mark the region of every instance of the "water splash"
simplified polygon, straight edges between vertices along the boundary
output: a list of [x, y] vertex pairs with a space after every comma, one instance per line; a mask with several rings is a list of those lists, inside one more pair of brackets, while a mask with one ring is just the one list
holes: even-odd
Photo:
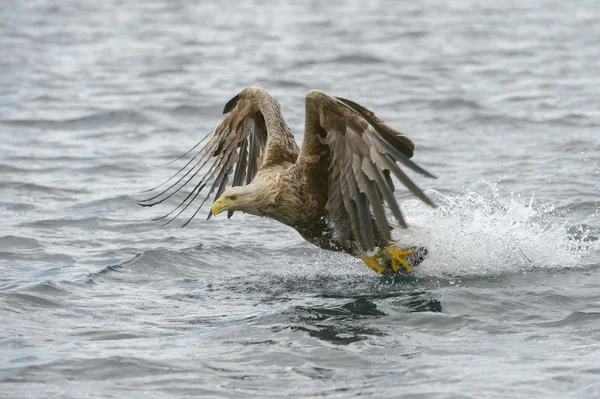
[[435, 209], [429, 208], [418, 201], [406, 201], [402, 208], [413, 225], [407, 232], [399, 229], [398, 242], [402, 245], [428, 247], [429, 254], [425, 262], [414, 271], [417, 276], [455, 277], [488, 276], [539, 269], [576, 268], [581, 266], [582, 255], [590, 250], [589, 245], [582, 247], [582, 239], [569, 233], [569, 223], [560, 217], [553, 206], [535, 203], [533, 195], [527, 202], [512, 194], [509, 200], [501, 198], [497, 185], [484, 182], [480, 182], [468, 187], [464, 195], [448, 195], [437, 192], [429, 193], [439, 206]]

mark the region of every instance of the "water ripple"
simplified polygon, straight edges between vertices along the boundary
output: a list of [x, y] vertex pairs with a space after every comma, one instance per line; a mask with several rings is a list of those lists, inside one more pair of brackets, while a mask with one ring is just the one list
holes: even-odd
[[[244, 397], [435, 397], [598, 397], [600, 257], [600, 150], [597, 61], [599, 29], [595, 3], [539, 0], [524, 2], [453, 1], [449, 2], [328, 2], [236, 1], [234, 9], [216, 1], [72, 2], [40, 1], [3, 3], [0, 36], [4, 50], [0, 59], [0, 217], [0, 384], [3, 397]], [[249, 84], [264, 87], [276, 98], [298, 142], [302, 141], [306, 90], [315, 88], [359, 102], [416, 143], [415, 160], [439, 177], [435, 180], [414, 179], [439, 205], [434, 209], [422, 207], [398, 184], [397, 195], [410, 228], [393, 232], [400, 246], [425, 245], [430, 253], [412, 276], [376, 276], [358, 259], [312, 247], [293, 230], [271, 220], [236, 213], [233, 218], [206, 219], [207, 208], [186, 229], [151, 221], [170, 209], [138, 208], [136, 195], [171, 176], [177, 164], [158, 167], [185, 152], [221, 121], [224, 103]]]
[[95, 130], [99, 127], [118, 127], [126, 124], [137, 125], [149, 123], [150, 119], [141, 112], [130, 110], [115, 110], [96, 113], [95, 114], [67, 120], [41, 120], [37, 119], [29, 120], [0, 120], [0, 124], [12, 127], [43, 129], [53, 129], [82, 130], [92, 129]]

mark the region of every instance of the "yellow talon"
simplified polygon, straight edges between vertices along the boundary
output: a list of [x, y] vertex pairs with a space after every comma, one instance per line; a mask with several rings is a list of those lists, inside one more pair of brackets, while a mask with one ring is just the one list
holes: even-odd
[[389, 256], [392, 262], [392, 268], [395, 273], [399, 273], [399, 264], [406, 270], [411, 273], [413, 272], [413, 269], [408, 263], [405, 259], [406, 256], [410, 256], [413, 252], [412, 250], [401, 251], [399, 248], [394, 245], [385, 247], [385, 249]]
[[371, 256], [367, 256], [362, 258], [363, 262], [370, 268], [376, 272], [378, 273], [382, 273], [385, 271], [385, 267], [381, 265], [378, 261], [383, 255], [382, 251], [380, 249], [378, 252]]
[[[402, 251], [395, 245], [385, 247], [385, 251], [390, 258], [392, 271], [395, 273], [399, 273], [401, 268], [405, 269], [408, 273], [413, 273], [413, 268], [407, 261], [405, 257], [412, 255], [414, 251], [410, 250]], [[389, 263], [387, 267], [379, 262], [379, 259], [383, 257], [384, 253], [382, 249], [381, 249], [371, 256], [366, 256], [361, 258], [366, 265], [377, 273], [384, 273], [389, 272]]]

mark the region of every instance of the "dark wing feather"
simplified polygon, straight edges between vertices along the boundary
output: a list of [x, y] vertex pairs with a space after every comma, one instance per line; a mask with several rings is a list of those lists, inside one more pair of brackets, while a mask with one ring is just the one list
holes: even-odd
[[[235, 170], [232, 182], [232, 186], [247, 184], [251, 182], [259, 171], [262, 157], [266, 149], [267, 135], [263, 116], [251, 99], [244, 99], [237, 95], [225, 105], [224, 113], [230, 113], [210, 134], [203, 139], [206, 143], [175, 175], [162, 184], [149, 191], [155, 192], [148, 198], [137, 202], [143, 206], [153, 206], [161, 203], [179, 193], [186, 187], [193, 187], [176, 208], [159, 219], [167, 218], [178, 211], [166, 224], [170, 223], [185, 211], [199, 196], [205, 187], [209, 185], [209, 191], [191, 217], [187, 220], [183, 226], [187, 225], [195, 216], [201, 207], [214, 192], [215, 201], [226, 188], [231, 174]], [[210, 160], [214, 160], [206, 172], [202, 176], [202, 172]], [[171, 181], [175, 181], [163, 190], [155, 190]], [[227, 215], [231, 217], [232, 211]]]
[[[235, 171], [232, 186], [238, 186], [243, 184], [247, 172], [248, 162], [248, 140], [243, 140], [239, 153], [240, 155], [240, 159], [238, 163]], [[234, 211], [230, 210], [228, 212], [228, 220], [234, 213]]]
[[407, 226], [399, 206], [394, 196], [395, 187], [390, 176], [392, 174], [412, 193], [429, 205], [436, 206], [405, 173], [399, 164], [427, 177], [435, 177], [410, 160], [413, 155], [415, 147], [411, 140], [384, 124], [373, 112], [350, 100], [329, 96], [324, 93], [312, 90], [307, 95], [307, 126], [304, 143], [298, 161], [323, 153], [323, 146], [327, 146], [329, 168], [327, 209], [339, 243], [343, 245], [352, 233], [358, 247], [363, 251], [372, 250], [376, 245], [376, 237], [391, 242], [391, 229], [386, 217], [384, 206], [387, 204], [392, 214], [403, 227]]

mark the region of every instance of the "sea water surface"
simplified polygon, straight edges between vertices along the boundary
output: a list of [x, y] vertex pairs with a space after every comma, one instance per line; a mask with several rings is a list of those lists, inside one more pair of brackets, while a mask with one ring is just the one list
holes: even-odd
[[[0, 8], [0, 398], [348, 397], [411, 398], [600, 397], [600, 72], [599, 66], [600, 14], [596, 1], [379, 1], [74, 1], [6, 0]], [[222, 120], [221, 110], [228, 100], [249, 84], [264, 87], [278, 100], [298, 142], [303, 134], [304, 93], [313, 88], [358, 101], [417, 143], [415, 161], [439, 177], [435, 180], [414, 178], [440, 206], [434, 210], [423, 206], [400, 189], [396, 192], [412, 229], [397, 234], [400, 245], [425, 245], [431, 253], [412, 277], [385, 278], [372, 273], [357, 259], [312, 247], [294, 231], [274, 221], [240, 214], [204, 220], [208, 207], [183, 230], [181, 220], [164, 227], [151, 219], [170, 211], [174, 203], [149, 209], [136, 205], [140, 192], [161, 182], [183, 165], [179, 162], [159, 167], [189, 149]]]

